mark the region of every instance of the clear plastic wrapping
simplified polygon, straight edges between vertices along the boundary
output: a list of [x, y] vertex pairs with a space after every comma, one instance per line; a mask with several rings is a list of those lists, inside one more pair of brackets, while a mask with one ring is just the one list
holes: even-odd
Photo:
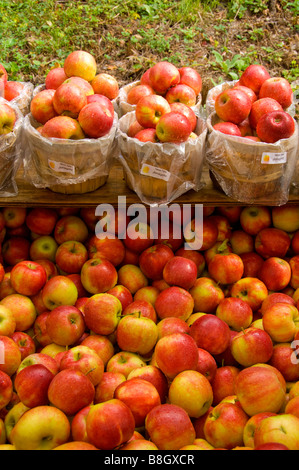
[[203, 164], [205, 155], [205, 143], [207, 132], [206, 122], [202, 119], [198, 117], [197, 127], [195, 131], [198, 136], [196, 139], [190, 139], [186, 142], [181, 144], [167, 143], [163, 143], [141, 142], [137, 139], [128, 137], [127, 132], [129, 126], [135, 119], [135, 111], [128, 113], [120, 118], [117, 133], [117, 139], [119, 150], [118, 157], [123, 166], [124, 176], [126, 182], [129, 188], [135, 192], [143, 203], [152, 205], [167, 204], [191, 189], [198, 191], [205, 185], [201, 180]]
[[115, 140], [118, 120], [118, 116], [115, 112], [113, 125], [108, 134], [98, 139], [90, 139], [74, 140], [50, 138], [44, 138], [36, 129], [39, 125], [29, 113], [24, 119], [24, 130], [23, 137], [25, 178], [29, 181], [36, 187], [41, 188], [48, 188], [55, 192], [67, 194], [80, 194], [93, 191], [97, 189], [107, 181], [112, 164], [116, 155], [117, 146]]
[[31, 82], [21, 82], [24, 86], [22, 91], [19, 96], [18, 96], [11, 101], [9, 102], [15, 104], [19, 107], [19, 108], [24, 116], [28, 114], [30, 111], [30, 105], [32, 98], [33, 94], [34, 86]]
[[273, 144], [261, 142], [254, 142], [245, 138], [227, 135], [213, 129], [213, 125], [220, 120], [214, 111], [207, 119], [208, 130], [206, 156], [206, 161], [210, 171], [211, 178], [215, 186], [220, 188], [227, 196], [244, 203], [249, 204], [258, 203], [267, 199], [271, 205], [282, 205], [288, 202], [289, 191], [298, 158], [298, 126], [295, 121], [295, 133], [290, 138], [281, 140]]
[[12, 197], [18, 195], [18, 189], [16, 181], [16, 174], [22, 162], [22, 137], [23, 121], [24, 117], [19, 108], [14, 104], [0, 97], [0, 103], [5, 103], [12, 107], [17, 115], [17, 119], [13, 131], [8, 134], [0, 136], [0, 197]]

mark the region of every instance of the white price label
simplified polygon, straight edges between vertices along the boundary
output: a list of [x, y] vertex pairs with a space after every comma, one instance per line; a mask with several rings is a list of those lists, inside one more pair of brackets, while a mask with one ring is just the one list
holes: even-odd
[[285, 152], [276, 153], [272, 152], [263, 152], [261, 160], [261, 163], [266, 164], [279, 164], [286, 163], [287, 161], [287, 153]]
[[75, 175], [75, 167], [72, 165], [61, 162], [57, 162], [49, 159], [48, 162], [49, 168], [50, 168], [56, 172], [67, 173], [71, 173], [69, 174]]
[[146, 164], [142, 164], [142, 166], [140, 172], [143, 175], [149, 176], [166, 181], [168, 181], [170, 177], [170, 172], [167, 171], [167, 170], [156, 167]]

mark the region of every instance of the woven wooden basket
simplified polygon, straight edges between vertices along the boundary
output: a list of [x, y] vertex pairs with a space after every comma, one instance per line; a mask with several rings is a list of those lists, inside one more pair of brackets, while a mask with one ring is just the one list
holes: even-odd
[[[246, 203], [254, 203], [265, 197], [271, 196], [271, 202], [274, 206], [286, 203], [288, 199], [289, 189], [298, 157], [298, 125], [296, 124], [295, 134], [288, 139], [284, 139], [274, 144], [269, 144], [262, 142], [255, 142], [243, 138], [227, 135], [213, 129], [213, 125], [220, 120], [214, 111], [207, 119], [208, 132], [206, 158], [212, 180], [217, 187], [222, 189], [226, 195], [238, 201]], [[267, 163], [266, 155], [279, 155], [279, 161], [286, 159], [285, 163]]]
[[206, 124], [203, 120], [199, 119], [196, 131], [198, 138], [179, 145], [171, 143], [156, 143], [148, 142], [144, 143], [134, 138], [128, 137], [127, 132], [130, 124], [135, 118], [135, 111], [125, 115], [119, 119], [119, 126], [117, 134], [117, 138], [119, 149], [119, 158], [123, 166], [125, 180], [129, 188], [137, 193], [142, 202], [150, 204], [160, 204], [169, 202], [191, 189], [199, 190], [201, 186], [201, 177], [204, 158], [205, 142], [207, 131]]
[[48, 188], [54, 192], [66, 194], [81, 194], [93, 191], [104, 185], [108, 178], [115, 147], [115, 135], [117, 127], [117, 115], [115, 114], [114, 124], [109, 133], [105, 136], [99, 139], [85, 139], [76, 141], [61, 139], [44, 139], [36, 129], [38, 125], [30, 113], [24, 118], [24, 136], [26, 148], [25, 157], [25, 169], [28, 177], [36, 187]]

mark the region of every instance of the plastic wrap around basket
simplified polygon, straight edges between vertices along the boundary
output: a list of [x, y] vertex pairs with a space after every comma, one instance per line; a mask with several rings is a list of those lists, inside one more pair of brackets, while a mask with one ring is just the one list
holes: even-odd
[[43, 188], [48, 188], [57, 193], [72, 194], [80, 194], [94, 191], [104, 184], [108, 178], [111, 165], [115, 156], [115, 137], [118, 119], [115, 112], [113, 125], [108, 134], [101, 138], [97, 139], [67, 140], [69, 139], [49, 139], [42, 137], [40, 133], [36, 130], [38, 124], [29, 113], [24, 120], [24, 140], [25, 152], [24, 165], [27, 179], [36, 187]]
[[123, 166], [124, 176], [126, 182], [129, 188], [137, 194], [142, 202], [149, 204], [163, 204], [168, 203], [191, 189], [198, 191], [203, 185], [201, 178], [205, 152], [205, 142], [207, 131], [206, 122], [199, 118], [196, 130], [198, 137], [195, 139], [190, 139], [182, 144], [164, 143], [141, 142], [137, 139], [128, 137], [127, 132], [129, 126], [135, 119], [135, 112], [130, 112], [119, 119], [119, 124], [117, 134], [117, 138], [119, 149], [119, 158]]
[[213, 125], [220, 120], [214, 111], [207, 119], [208, 133], [206, 155], [206, 160], [211, 174], [212, 180], [216, 186], [221, 188], [226, 195], [238, 201], [245, 203], [255, 203], [264, 198], [271, 196], [271, 205], [281, 205], [287, 202], [288, 198], [290, 185], [294, 172], [298, 156], [298, 126], [295, 122], [295, 132], [290, 138], [281, 140], [273, 144], [261, 142], [254, 142], [245, 138], [227, 135], [213, 129]]
[[28, 114], [30, 111], [30, 105], [32, 98], [33, 94], [34, 86], [32, 83], [28, 82], [20, 82], [24, 85], [23, 89], [19, 95], [10, 102], [11, 103], [17, 105], [24, 116]]

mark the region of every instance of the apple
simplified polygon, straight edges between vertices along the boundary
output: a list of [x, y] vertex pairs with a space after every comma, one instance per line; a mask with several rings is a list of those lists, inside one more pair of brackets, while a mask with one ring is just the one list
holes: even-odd
[[54, 229], [58, 219], [58, 215], [56, 210], [49, 208], [39, 207], [31, 209], [28, 213], [26, 217], [26, 224], [30, 231], [38, 235], [51, 235]]
[[59, 245], [66, 241], [77, 241], [82, 243], [86, 242], [89, 235], [88, 228], [86, 224], [80, 217], [72, 215], [68, 215], [60, 218], [57, 222], [54, 229], [54, 237], [56, 241]]
[[134, 136], [135, 138], [141, 142], [148, 142], [157, 143], [160, 141], [159, 140], [156, 133], [156, 129], [152, 128], [147, 128], [145, 129], [143, 128], [137, 132]]
[[45, 366], [41, 364], [33, 364], [23, 369], [16, 375], [14, 383], [15, 390], [23, 404], [29, 408], [33, 408], [39, 406], [48, 405], [49, 402], [48, 397], [48, 389], [55, 375]]
[[169, 62], [165, 61], [160, 61], [150, 68], [149, 73], [149, 80], [150, 84], [154, 90], [157, 94], [161, 95], [165, 94], [170, 87], [177, 85], [180, 81], [180, 73], [177, 67]]
[[252, 129], [255, 130], [257, 126], [257, 124], [260, 118], [265, 114], [276, 111], [283, 111], [282, 107], [275, 99], [271, 98], [261, 98], [257, 100], [252, 104], [249, 116], [249, 122]]
[[198, 347], [207, 350], [212, 355], [216, 354], [220, 354], [225, 351], [228, 346], [230, 342], [230, 333], [229, 326], [222, 320], [214, 314], [205, 314], [198, 318], [190, 327], [190, 331], [189, 333], [196, 343]]
[[85, 92], [75, 84], [65, 82], [58, 87], [54, 94], [53, 99], [53, 106], [57, 114], [70, 117], [75, 119], [78, 118], [80, 112], [83, 107], [87, 105], [87, 98]]
[[114, 398], [114, 392], [118, 385], [126, 381], [126, 377], [122, 373], [118, 372], [111, 372], [107, 371], [109, 372], [104, 372], [101, 382], [96, 386], [94, 404], [101, 403], [110, 400]]
[[139, 254], [146, 249], [153, 245], [154, 241], [154, 234], [152, 229], [150, 225], [144, 222], [139, 222], [135, 225], [134, 223], [127, 225], [126, 235], [124, 238], [123, 242], [126, 248], [130, 250]]
[[199, 251], [204, 251], [212, 247], [216, 242], [218, 238], [218, 228], [216, 223], [207, 216], [203, 216], [202, 222], [198, 223], [193, 219], [185, 225], [184, 234], [184, 238], [186, 242], [190, 246], [187, 248], [193, 247]]
[[208, 270], [209, 274], [214, 281], [220, 284], [232, 284], [236, 282], [242, 278], [243, 273], [244, 269], [243, 262], [239, 255], [235, 253], [229, 253], [227, 254], [216, 254], [208, 264]]
[[102, 360], [96, 352], [96, 351], [86, 346], [78, 345], [70, 348], [63, 356], [60, 363], [60, 370], [71, 369], [78, 370], [82, 372], [87, 376], [94, 386], [96, 386], [101, 382], [104, 371], [104, 364]]
[[108, 109], [113, 116], [114, 114], [114, 108], [113, 104], [111, 100], [102, 94], [94, 93], [87, 96], [87, 104], [93, 103], [95, 102], [99, 104], [103, 107]]
[[270, 367], [265, 367], [257, 364], [241, 370], [235, 380], [235, 389], [237, 397], [243, 409], [248, 416], [252, 416], [258, 413], [267, 412], [278, 413], [282, 406], [285, 400], [286, 386], [280, 381], [274, 368]]
[[42, 299], [45, 306], [48, 310], [52, 310], [57, 307], [63, 305], [74, 305], [78, 298], [78, 291], [76, 285], [68, 277], [61, 275], [57, 275], [47, 281], [43, 289], [42, 294]]
[[4, 102], [0, 103], [0, 135], [6, 135], [12, 132], [17, 121], [17, 115], [14, 109], [8, 104]]
[[57, 249], [58, 245], [53, 236], [48, 235], [44, 235], [39, 237], [32, 241], [29, 252], [31, 261], [35, 261], [45, 259], [54, 262]]
[[66, 346], [72, 345], [79, 340], [85, 331], [85, 324], [83, 315], [79, 309], [74, 306], [62, 305], [51, 310], [46, 319], [46, 330], [52, 342], [59, 345]]
[[169, 88], [165, 95], [166, 100], [171, 104], [177, 102], [182, 103], [190, 107], [195, 106], [197, 100], [197, 96], [193, 88], [187, 85], [182, 83], [178, 83], [178, 84]]
[[290, 137], [294, 134], [295, 130], [295, 122], [290, 114], [284, 111], [275, 111], [264, 114], [258, 121], [256, 127], [257, 136], [259, 137], [261, 141], [269, 143], [274, 143], [282, 139], [286, 139]]
[[215, 312], [216, 316], [226, 322], [230, 328], [238, 332], [242, 331], [250, 326], [253, 320], [253, 314], [252, 309], [249, 304], [240, 298], [228, 296], [222, 299], [218, 305]]
[[114, 118], [114, 114], [106, 107], [96, 102], [92, 102], [81, 108], [78, 117], [78, 121], [84, 132], [87, 137], [93, 138], [97, 139], [104, 136], [109, 132], [112, 127]]
[[175, 285], [187, 290], [192, 288], [197, 278], [197, 267], [194, 261], [181, 256], [177, 256], [177, 255], [168, 260], [163, 269], [163, 278], [168, 285], [171, 286]]
[[262, 303], [268, 295], [268, 290], [266, 286], [262, 281], [257, 278], [251, 277], [244, 277], [239, 280], [232, 285], [230, 293], [230, 296], [240, 298], [249, 304], [253, 311], [254, 312], [258, 310]]
[[36, 295], [44, 286], [47, 281], [47, 275], [44, 267], [37, 263], [33, 261], [23, 261], [16, 264], [11, 271], [11, 275], [10, 279], [12, 287], [18, 293], [22, 295], [31, 296]]
[[152, 319], [142, 316], [126, 315], [120, 319], [116, 331], [116, 338], [118, 346], [122, 350], [136, 353], [144, 356], [152, 351], [156, 344], [158, 339], [157, 325]]
[[245, 120], [248, 117], [251, 110], [252, 102], [248, 95], [243, 91], [239, 89], [235, 88], [231, 88], [223, 91], [218, 94], [215, 99], [215, 109], [216, 113], [221, 120], [231, 122], [235, 124], [239, 124]]
[[257, 427], [254, 439], [254, 447], [256, 448], [262, 445], [273, 442], [284, 445], [290, 450], [298, 450], [299, 446], [298, 433], [299, 435], [299, 418], [294, 415], [282, 413], [275, 416], [269, 417], [261, 421], [258, 427]]
[[10, 402], [12, 398], [14, 389], [12, 380], [10, 376], [6, 373], [2, 371], [0, 371], [0, 410], [1, 410], [7, 406]]
[[118, 270], [118, 283], [126, 287], [131, 293], [133, 296], [140, 288], [148, 286], [149, 282], [147, 278], [142, 271], [139, 266], [132, 264], [123, 264]]
[[106, 372], [115, 372], [123, 374], [126, 378], [133, 370], [137, 369], [142, 368], [147, 365], [145, 361], [138, 354], [126, 351], [119, 351], [119, 352], [114, 354], [114, 355], [108, 362], [106, 368]]
[[133, 436], [135, 425], [135, 419], [129, 407], [125, 403], [118, 399], [114, 398], [105, 402], [94, 405], [89, 412], [86, 419], [86, 430], [89, 442], [96, 446], [98, 448], [104, 450], [111, 450], [128, 441]]
[[140, 299], [142, 300], [134, 300], [128, 305], [126, 307], [122, 312], [122, 316], [131, 315], [131, 316], [140, 317], [145, 317], [150, 319], [156, 323], [157, 323], [157, 315], [154, 306], [150, 302]]
[[140, 125], [136, 118], [129, 126], [127, 133], [128, 136], [132, 138], [136, 136], [139, 131], [144, 130], [144, 127]]
[[128, 91], [127, 96], [127, 102], [131, 105], [136, 105], [139, 100], [141, 97], [149, 95], [154, 94], [154, 90], [148, 85], [142, 84], [137, 84]]
[[75, 50], [69, 54], [66, 58], [64, 62], [64, 68], [65, 74], [69, 77], [75, 76], [80, 77], [90, 82], [93, 80], [96, 74], [97, 66], [96, 62], [93, 56], [89, 53], [85, 51], [79, 50]]
[[290, 246], [291, 242], [290, 236], [284, 230], [278, 229], [274, 227], [269, 227], [260, 230], [256, 236], [255, 241], [255, 251], [259, 254], [264, 258], [268, 258], [272, 256], [283, 258], [285, 257]]
[[[194, 339], [190, 336], [183, 333], [175, 333], [162, 337], [157, 342], [155, 348], [155, 360], [158, 366], [169, 380], [173, 380], [176, 375], [185, 370], [196, 370], [198, 362], [198, 348]], [[182, 350], [184, 350], [184, 354], [182, 355]]]
[[200, 94], [202, 90], [202, 79], [200, 74], [194, 68], [187, 66], [179, 67], [180, 79], [179, 83], [187, 85], [195, 90], [196, 96]]
[[184, 333], [188, 334], [189, 332], [189, 327], [187, 323], [183, 320], [179, 318], [175, 317], [167, 317], [157, 322], [157, 326], [158, 332], [158, 337], [159, 339], [167, 335], [174, 333]]
[[30, 111], [34, 119], [39, 123], [43, 125], [44, 124], [51, 119], [57, 116], [57, 113], [54, 107], [53, 101], [55, 90], [53, 89], [46, 89], [37, 93], [32, 99], [30, 105]]
[[215, 359], [214, 356], [204, 349], [200, 348], [198, 348], [198, 363], [197, 368], [196, 370], [206, 377], [207, 380], [211, 383], [215, 376], [217, 368], [217, 364]]
[[296, 290], [299, 286], [298, 277], [298, 269], [299, 263], [298, 265], [299, 256], [297, 255], [290, 257], [289, 263], [291, 268], [291, 273], [290, 286]]
[[91, 294], [97, 294], [106, 292], [111, 289], [117, 284], [118, 280], [118, 274], [116, 269], [114, 265], [107, 259], [103, 257], [88, 259], [83, 265], [81, 269], [81, 280], [83, 285], [87, 292]]
[[53, 375], [57, 374], [59, 369], [58, 365], [54, 358], [49, 355], [42, 352], [37, 352], [29, 355], [22, 360], [17, 370], [17, 374], [23, 370], [25, 368], [30, 366], [34, 364], [41, 364], [45, 366], [51, 371]]
[[52, 343], [52, 340], [49, 335], [47, 330], [46, 323], [48, 317], [51, 311], [47, 310], [38, 315], [34, 323], [33, 327], [34, 335], [36, 340], [40, 346], [44, 347]]
[[297, 382], [299, 379], [299, 364], [297, 360], [294, 361], [294, 349], [291, 343], [276, 343], [273, 349], [273, 353], [270, 360], [269, 359], [269, 364], [276, 368], [276, 369], [280, 371], [286, 381], [290, 383]]
[[181, 102], [175, 101], [177, 102], [174, 102], [170, 103], [171, 112], [176, 112], [181, 113], [186, 117], [187, 117], [191, 124], [191, 132], [194, 132], [197, 124], [197, 117], [195, 113], [191, 107]]
[[4, 305], [0, 304], [0, 335], [3, 336], [13, 336], [11, 335], [15, 332], [16, 326], [16, 321], [12, 311]]
[[273, 256], [265, 260], [260, 269], [258, 275], [259, 279], [264, 282], [267, 288], [271, 291], [280, 291], [287, 287], [291, 279], [292, 274], [290, 265], [285, 259]]
[[297, 417], [299, 417], [298, 404], [299, 406], [299, 398], [297, 395], [296, 397], [289, 399], [288, 403], [286, 405], [285, 409], [285, 413], [294, 415]]
[[56, 90], [67, 78], [63, 67], [55, 67], [48, 72], [45, 79], [45, 85], [46, 89], [49, 89]]
[[167, 317], [174, 317], [179, 318], [185, 321], [189, 318], [193, 311], [194, 305], [194, 301], [192, 295], [185, 289], [174, 285], [167, 288], [160, 292], [156, 300], [155, 304], [155, 308], [158, 318], [161, 320]]
[[86, 419], [88, 414], [90, 410], [93, 405], [92, 404], [85, 407], [84, 407], [80, 410], [72, 417], [71, 424], [71, 433], [72, 441], [77, 441], [88, 444], [88, 440], [86, 430]]
[[244, 253], [253, 252], [254, 250], [254, 241], [253, 236], [249, 234], [243, 230], [234, 230], [231, 235], [229, 239], [229, 242], [232, 248], [232, 251], [236, 254], [240, 255]]
[[108, 290], [107, 293], [113, 295], [119, 299], [121, 303], [122, 307], [122, 311], [124, 311], [127, 306], [133, 301], [133, 297], [130, 291], [124, 286], [118, 284], [113, 287], [113, 288]]
[[27, 411], [21, 416], [11, 432], [10, 437], [12, 443], [17, 450], [51, 450], [59, 445], [66, 443], [69, 439], [70, 435], [70, 424], [66, 415], [60, 410], [55, 407], [45, 405], [47, 406], [38, 406]]
[[69, 83], [77, 85], [80, 88], [85, 92], [86, 96], [94, 95], [94, 91], [91, 84], [87, 81], [84, 79], [80, 77], [73, 76], [68, 78], [62, 83]]
[[283, 109], [287, 108], [292, 105], [293, 99], [293, 91], [291, 86], [287, 79], [279, 76], [277, 77], [271, 77], [264, 81], [259, 92], [259, 98], [264, 98], [269, 97], [274, 99], [279, 102]]
[[139, 257], [139, 264], [140, 268], [146, 277], [152, 280], [157, 280], [162, 279], [163, 275], [163, 270], [165, 265], [174, 255], [173, 251], [168, 245], [160, 243], [156, 243], [150, 247], [149, 247], [142, 251]]
[[209, 381], [204, 375], [197, 371], [193, 370], [185, 370], [175, 376], [170, 385], [168, 396], [169, 403], [176, 405], [185, 410], [188, 414], [190, 418], [197, 418], [205, 414], [212, 404], [213, 400], [213, 391]]
[[94, 350], [99, 356], [102, 360], [105, 366], [114, 354], [115, 352], [114, 345], [107, 336], [102, 335], [90, 334], [83, 339], [80, 344], [83, 346], [86, 346]]
[[213, 401], [212, 406], [215, 406], [221, 402], [227, 397], [235, 394], [235, 382], [236, 378], [240, 371], [240, 370], [237, 366], [222, 365], [216, 369], [214, 377], [211, 381], [211, 385], [213, 390]]
[[242, 74], [239, 80], [239, 84], [251, 88], [254, 92], [258, 94], [262, 85], [264, 81], [271, 77], [267, 69], [263, 65], [259, 64], [252, 64], [248, 66]]
[[170, 105], [167, 100], [163, 97], [155, 94], [142, 97], [137, 103], [135, 112], [137, 121], [142, 127], [147, 128], [156, 128], [157, 123], [163, 115], [171, 111]]
[[86, 303], [84, 309], [84, 318], [86, 326], [96, 334], [103, 335], [108, 335], [113, 333], [116, 329], [119, 322], [122, 311], [122, 306], [120, 300], [111, 294], [103, 293], [92, 295]]
[[209, 220], [214, 222], [216, 225], [218, 230], [218, 234], [217, 241], [225, 241], [230, 238], [232, 234], [232, 230], [231, 225], [228, 219], [224, 216], [217, 214], [213, 214], [209, 216]]
[[157, 446], [159, 450], [174, 450], [179, 449], [184, 446], [193, 444], [196, 436], [194, 427], [190, 418], [185, 410], [178, 406], [173, 404], [161, 404], [152, 409], [148, 414], [145, 421], [145, 430], [151, 441]]
[[231, 352], [236, 361], [243, 367], [248, 367], [258, 363], [265, 363], [269, 361], [273, 353], [273, 343], [269, 334], [265, 331], [261, 329], [252, 327], [248, 327], [241, 331], [232, 339], [231, 346]]
[[252, 103], [256, 101], [257, 99], [257, 94], [253, 91], [254, 90], [248, 87], [249, 86], [240, 85], [238, 81], [237, 84], [232, 87], [235, 89], [239, 89], [245, 92], [250, 98]]
[[32, 327], [36, 318], [37, 314], [35, 307], [30, 297], [21, 294], [15, 293], [17, 294], [11, 294], [0, 301], [0, 305], [4, 306], [9, 309], [12, 313], [16, 322], [15, 331], [26, 331]]
[[88, 259], [88, 253], [87, 249], [83, 243], [76, 241], [66, 241], [57, 247], [55, 254], [55, 261], [57, 265], [64, 273], [71, 274], [81, 273], [81, 270], [84, 264]]
[[256, 136], [252, 136], [252, 130], [249, 122], [249, 118], [247, 117], [246, 119], [239, 124], [238, 125], [239, 130], [240, 130], [242, 138], [243, 137], [252, 137], [256, 138]]
[[191, 123], [188, 118], [184, 115], [180, 113], [173, 111], [168, 112], [161, 116], [156, 126], [156, 133], [159, 140], [161, 142], [183, 143], [188, 139], [192, 131]]
[[[284, 204], [284, 205], [271, 208], [272, 221], [272, 225], [276, 228], [283, 230], [287, 232], [296, 232], [299, 228], [299, 207], [296, 203], [294, 206], [289, 204]], [[294, 236], [291, 240], [293, 241]]]
[[220, 302], [225, 296], [223, 291], [219, 285], [212, 279], [206, 276], [202, 276], [196, 279], [195, 283], [189, 292], [193, 298], [194, 304], [194, 311], [197, 312], [213, 313], [216, 309]]
[[48, 389], [48, 399], [51, 405], [61, 410], [68, 416], [73, 416], [87, 406], [93, 403], [95, 392], [95, 388], [88, 376], [79, 370], [69, 368], [60, 371], [52, 380]]
[[119, 86], [116, 78], [110, 74], [104, 73], [98, 73], [91, 82], [93, 88], [95, 93], [97, 94], [101, 94], [112, 100], [116, 99], [119, 93]]
[[7, 81], [4, 88], [4, 97], [7, 101], [11, 101], [19, 97], [24, 89], [24, 83], [16, 81]]
[[139, 289], [136, 292], [133, 297], [134, 301], [144, 301], [149, 303], [154, 307], [155, 302], [160, 291], [157, 287], [150, 285], [151, 286], [146, 286]]
[[273, 305], [266, 308], [263, 314], [263, 327], [265, 331], [269, 334], [274, 342], [280, 342], [280, 343], [292, 341], [299, 326], [299, 314], [298, 310], [295, 306], [288, 303], [281, 302], [283, 303], [278, 302]]
[[260, 311], [263, 316], [265, 312], [268, 308], [277, 303], [283, 302], [296, 306], [296, 303], [294, 299], [289, 295], [285, 293], [281, 292], [271, 292], [273, 293], [269, 293], [269, 294], [262, 303], [260, 310]]
[[222, 133], [229, 135], [237, 136], [241, 137], [242, 136], [241, 131], [238, 126], [238, 125], [234, 123], [229, 121], [224, 121], [226, 122], [219, 122], [213, 125], [213, 129]]
[[144, 425], [147, 414], [155, 407], [161, 404], [160, 396], [155, 386], [148, 381], [141, 378], [131, 378], [119, 384], [115, 390], [114, 397], [115, 399], [119, 399], [129, 407], [134, 417], [135, 423], [135, 427], [138, 428]]
[[184, 247], [180, 247], [175, 253], [176, 256], [181, 256], [191, 260], [196, 263], [197, 269], [197, 274], [198, 278], [203, 272], [205, 267], [205, 258], [203, 254], [198, 251], [194, 250], [185, 249]]
[[264, 419], [271, 416], [275, 416], [275, 413], [268, 412], [264, 412], [262, 413], [258, 413], [249, 418], [245, 426], [243, 433], [243, 441], [245, 446], [248, 447], [254, 448], [254, 438], [256, 430], [260, 422]]
[[[21, 361], [21, 353], [17, 345], [11, 338], [7, 336], [1, 335], [0, 338], [1, 352], [1, 356], [0, 371], [6, 374], [11, 377], [17, 370], [20, 365]], [[4, 364], [2, 362], [4, 357]]]
[[68, 139], [73, 140], [80, 140], [85, 138], [83, 131], [77, 120], [68, 116], [64, 116], [60, 115], [62, 116], [57, 116], [47, 121], [41, 130], [41, 135], [46, 138]]
[[14, 266], [16, 264], [21, 261], [28, 260], [29, 256], [30, 246], [30, 242], [27, 238], [23, 237], [14, 236], [3, 242], [2, 248], [2, 253], [3, 259], [6, 264], [10, 266]]
[[216, 448], [234, 449], [237, 446], [243, 446], [243, 435], [244, 429], [248, 420], [248, 417], [244, 411], [237, 405], [230, 403], [220, 403], [214, 407], [208, 415], [204, 425], [204, 434], [207, 441]]
[[250, 251], [252, 252], [241, 253], [240, 256], [243, 262], [244, 268], [243, 277], [252, 277], [257, 278], [258, 276], [259, 271], [264, 261], [264, 259], [258, 254], [254, 251]]
[[142, 379], [147, 381], [154, 385], [157, 390], [159, 394], [161, 403], [165, 403], [168, 395], [168, 388], [169, 390], [168, 380], [164, 373], [156, 366], [151, 364], [147, 365], [133, 369], [127, 376], [127, 380], [131, 379], [136, 378]]
[[216, 241], [214, 245], [204, 251], [204, 258], [207, 266], [213, 257], [217, 254], [226, 254], [231, 253], [233, 252], [232, 247], [229, 241], [229, 239], [226, 239], [222, 241]]

